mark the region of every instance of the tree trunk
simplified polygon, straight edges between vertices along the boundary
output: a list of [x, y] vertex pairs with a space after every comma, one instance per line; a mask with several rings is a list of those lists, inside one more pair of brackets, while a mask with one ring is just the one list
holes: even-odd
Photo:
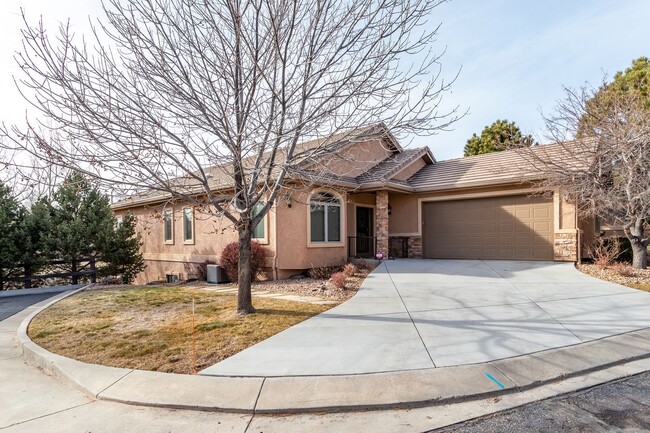
[[632, 267], [638, 269], [647, 269], [647, 255], [648, 257], [647, 248], [643, 244], [638, 238], [632, 238], [631, 241], [631, 246], [633, 254], [633, 260]]
[[647, 242], [643, 238], [645, 225], [643, 220], [637, 217], [636, 223], [631, 226], [625, 227], [624, 231], [630, 242], [633, 255], [632, 267], [638, 269], [647, 269], [647, 259], [648, 255], [647, 248]]
[[242, 222], [239, 228], [239, 249], [238, 272], [238, 287], [237, 312], [240, 316], [256, 312], [252, 304], [251, 285], [252, 281], [251, 268], [251, 235], [250, 222]]

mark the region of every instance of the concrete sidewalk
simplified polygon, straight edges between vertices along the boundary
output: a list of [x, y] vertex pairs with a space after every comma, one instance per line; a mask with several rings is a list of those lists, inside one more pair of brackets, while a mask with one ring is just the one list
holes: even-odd
[[368, 276], [358, 294], [349, 301], [295, 326], [202, 371], [203, 375], [260, 377], [346, 375], [408, 371], [482, 363], [573, 345], [631, 331], [650, 327], [650, 294], [590, 277], [578, 271], [569, 263], [461, 260], [396, 260], [385, 262]]

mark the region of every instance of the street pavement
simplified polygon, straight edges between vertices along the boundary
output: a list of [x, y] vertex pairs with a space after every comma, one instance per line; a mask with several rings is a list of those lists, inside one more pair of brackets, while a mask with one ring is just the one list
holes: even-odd
[[565, 396], [534, 403], [512, 410], [437, 430], [436, 433], [521, 433], [536, 432], [540, 433], [627, 432], [650, 432], [650, 371], [636, 376]]

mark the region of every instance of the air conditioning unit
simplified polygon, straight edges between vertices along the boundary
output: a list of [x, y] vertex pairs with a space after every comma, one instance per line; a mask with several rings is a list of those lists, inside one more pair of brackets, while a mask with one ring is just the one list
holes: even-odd
[[221, 266], [212, 264], [207, 264], [207, 282], [214, 284], [225, 283], [230, 282], [225, 271]]

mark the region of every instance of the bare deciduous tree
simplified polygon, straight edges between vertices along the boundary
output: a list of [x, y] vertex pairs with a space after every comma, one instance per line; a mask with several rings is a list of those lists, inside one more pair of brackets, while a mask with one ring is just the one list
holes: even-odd
[[[457, 120], [456, 110], [439, 112], [441, 97], [451, 84], [441, 79], [440, 57], [430, 51], [438, 28], [430, 25], [431, 13], [443, 0], [215, 0], [106, 0], [106, 21], [96, 24], [89, 42], [76, 39], [67, 25], [54, 38], [41, 25], [31, 26], [25, 18], [23, 50], [16, 57], [24, 73], [19, 86], [25, 96], [57, 132], [54, 140], [44, 139], [36, 126], [4, 132], [15, 139], [12, 144], [55, 165], [72, 168], [99, 182], [127, 192], [154, 192], [195, 203], [215, 216], [227, 218], [238, 231], [240, 244], [238, 310], [241, 315], [254, 311], [251, 301], [250, 247], [251, 233], [291, 178], [318, 183], [324, 179], [316, 171], [304, 176], [304, 163], [334, 153], [342, 140], [354, 139], [370, 130], [358, 127], [371, 124], [402, 133], [431, 134]], [[314, 146], [300, 146], [301, 141], [325, 137]], [[264, 205], [259, 214], [253, 211], [257, 202]]]
[[566, 89], [566, 98], [560, 102], [554, 113], [546, 118], [547, 127], [557, 146], [550, 146], [547, 153], [542, 146], [532, 151], [522, 152], [545, 177], [541, 184], [545, 189], [558, 188], [579, 206], [580, 212], [623, 228], [626, 237], [630, 240], [633, 253], [633, 267], [644, 270], [647, 266], [647, 248], [650, 242], [647, 231], [649, 227], [650, 207], [650, 112], [647, 108], [648, 96], [638, 91], [612, 91], [605, 85], [599, 89], [585, 87], [578, 91]]

